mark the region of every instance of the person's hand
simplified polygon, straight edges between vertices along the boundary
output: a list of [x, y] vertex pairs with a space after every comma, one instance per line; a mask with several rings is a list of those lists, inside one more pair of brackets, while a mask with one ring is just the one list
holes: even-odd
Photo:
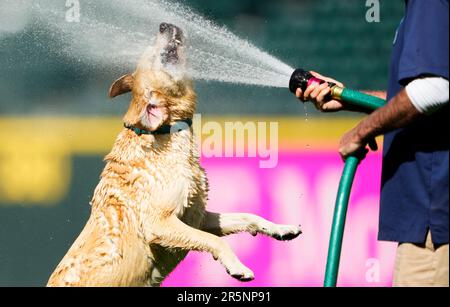
[[375, 139], [373, 138], [366, 139], [362, 137], [359, 131], [358, 126], [344, 135], [341, 139], [339, 147], [339, 152], [341, 156], [344, 161], [351, 155], [358, 155], [363, 160], [368, 152], [368, 149], [366, 149], [366, 145], [369, 145], [369, 148], [373, 151], [378, 151], [378, 146]]
[[313, 71], [309, 72], [315, 77], [327, 82], [320, 85], [316, 84], [310, 85], [303, 94], [302, 89], [298, 88], [296, 92], [296, 96], [303, 102], [309, 101], [313, 102], [317, 109], [323, 112], [335, 112], [340, 111], [344, 109], [344, 105], [340, 101], [336, 100], [326, 100], [329, 93], [330, 95], [331, 90], [328, 84], [328, 82], [334, 83], [340, 87], [344, 87], [343, 84], [335, 80], [321, 75]]

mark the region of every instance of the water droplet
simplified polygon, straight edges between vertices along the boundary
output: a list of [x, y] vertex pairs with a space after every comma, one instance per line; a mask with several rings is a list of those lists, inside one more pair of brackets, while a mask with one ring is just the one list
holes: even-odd
[[306, 103], [304, 103], [303, 107], [304, 105], [305, 118], [305, 122], [308, 122], [308, 108]]

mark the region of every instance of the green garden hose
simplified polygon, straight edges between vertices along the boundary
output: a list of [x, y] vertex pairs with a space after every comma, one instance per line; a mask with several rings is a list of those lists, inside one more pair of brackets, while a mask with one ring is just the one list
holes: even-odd
[[[335, 208], [331, 232], [324, 283], [324, 287], [335, 287], [337, 282], [345, 223], [349, 200], [354, 179], [361, 158], [355, 155], [347, 158], [338, 191]], [[331, 98], [339, 100], [349, 105], [368, 111], [373, 111], [385, 105], [386, 101], [382, 99], [356, 91], [340, 87], [333, 83], [329, 83], [331, 90]], [[289, 88], [294, 95], [299, 87], [304, 92], [308, 86], [315, 84], [322, 84], [326, 82], [314, 76], [309, 72], [302, 69], [296, 69], [290, 78]]]
[[357, 91], [345, 88], [342, 88], [337, 86], [333, 86], [331, 90], [331, 94], [333, 98], [344, 102], [349, 105], [352, 105], [362, 109], [368, 110], [369, 111], [373, 111], [385, 105], [386, 101], [380, 98], [373, 96]]
[[[336, 201], [331, 232], [324, 283], [324, 287], [336, 287], [337, 281], [344, 230], [348, 205], [354, 179], [358, 166], [360, 162], [360, 158], [356, 156], [351, 156], [346, 159], [344, 170], [341, 178]], [[333, 86], [332, 91], [332, 97], [348, 104], [372, 111], [377, 109], [385, 105], [386, 101], [382, 99], [353, 90]]]
[[326, 269], [324, 285], [326, 287], [335, 287], [336, 285], [340, 260], [341, 250], [345, 225], [347, 210], [353, 182], [360, 161], [357, 157], [351, 156], [346, 161], [343, 173], [341, 179], [337, 196], [329, 245], [328, 255]]

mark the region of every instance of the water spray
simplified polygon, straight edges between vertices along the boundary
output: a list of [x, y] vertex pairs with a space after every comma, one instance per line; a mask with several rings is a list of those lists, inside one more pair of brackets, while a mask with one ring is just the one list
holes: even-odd
[[[336, 200], [331, 232], [324, 283], [324, 287], [335, 287], [337, 282], [345, 223], [348, 205], [354, 179], [358, 166], [361, 161], [361, 156], [357, 154], [347, 158], [340, 182]], [[382, 99], [356, 91], [338, 86], [329, 82], [331, 93], [329, 99], [334, 99], [339, 100], [347, 104], [369, 111], [373, 111], [385, 105], [386, 101]], [[294, 94], [299, 87], [304, 92], [308, 86], [315, 84], [322, 85], [325, 81], [315, 77], [310, 73], [302, 69], [296, 69], [292, 75], [289, 84], [290, 91]]]

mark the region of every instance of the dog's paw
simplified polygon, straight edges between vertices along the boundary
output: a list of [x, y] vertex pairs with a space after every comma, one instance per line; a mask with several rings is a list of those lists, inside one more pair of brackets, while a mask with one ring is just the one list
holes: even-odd
[[225, 268], [228, 274], [234, 278], [240, 281], [250, 281], [254, 279], [254, 274], [249, 268], [242, 264], [235, 254], [230, 250], [226, 252], [219, 253], [218, 258], [221, 263]]
[[291, 240], [299, 236], [302, 232], [300, 226], [290, 225], [276, 225], [273, 232], [271, 236], [277, 240], [284, 241]]
[[254, 273], [249, 269], [245, 267], [244, 266], [241, 270], [235, 271], [227, 270], [228, 274], [234, 278], [242, 282], [246, 282], [251, 281], [254, 279]]

